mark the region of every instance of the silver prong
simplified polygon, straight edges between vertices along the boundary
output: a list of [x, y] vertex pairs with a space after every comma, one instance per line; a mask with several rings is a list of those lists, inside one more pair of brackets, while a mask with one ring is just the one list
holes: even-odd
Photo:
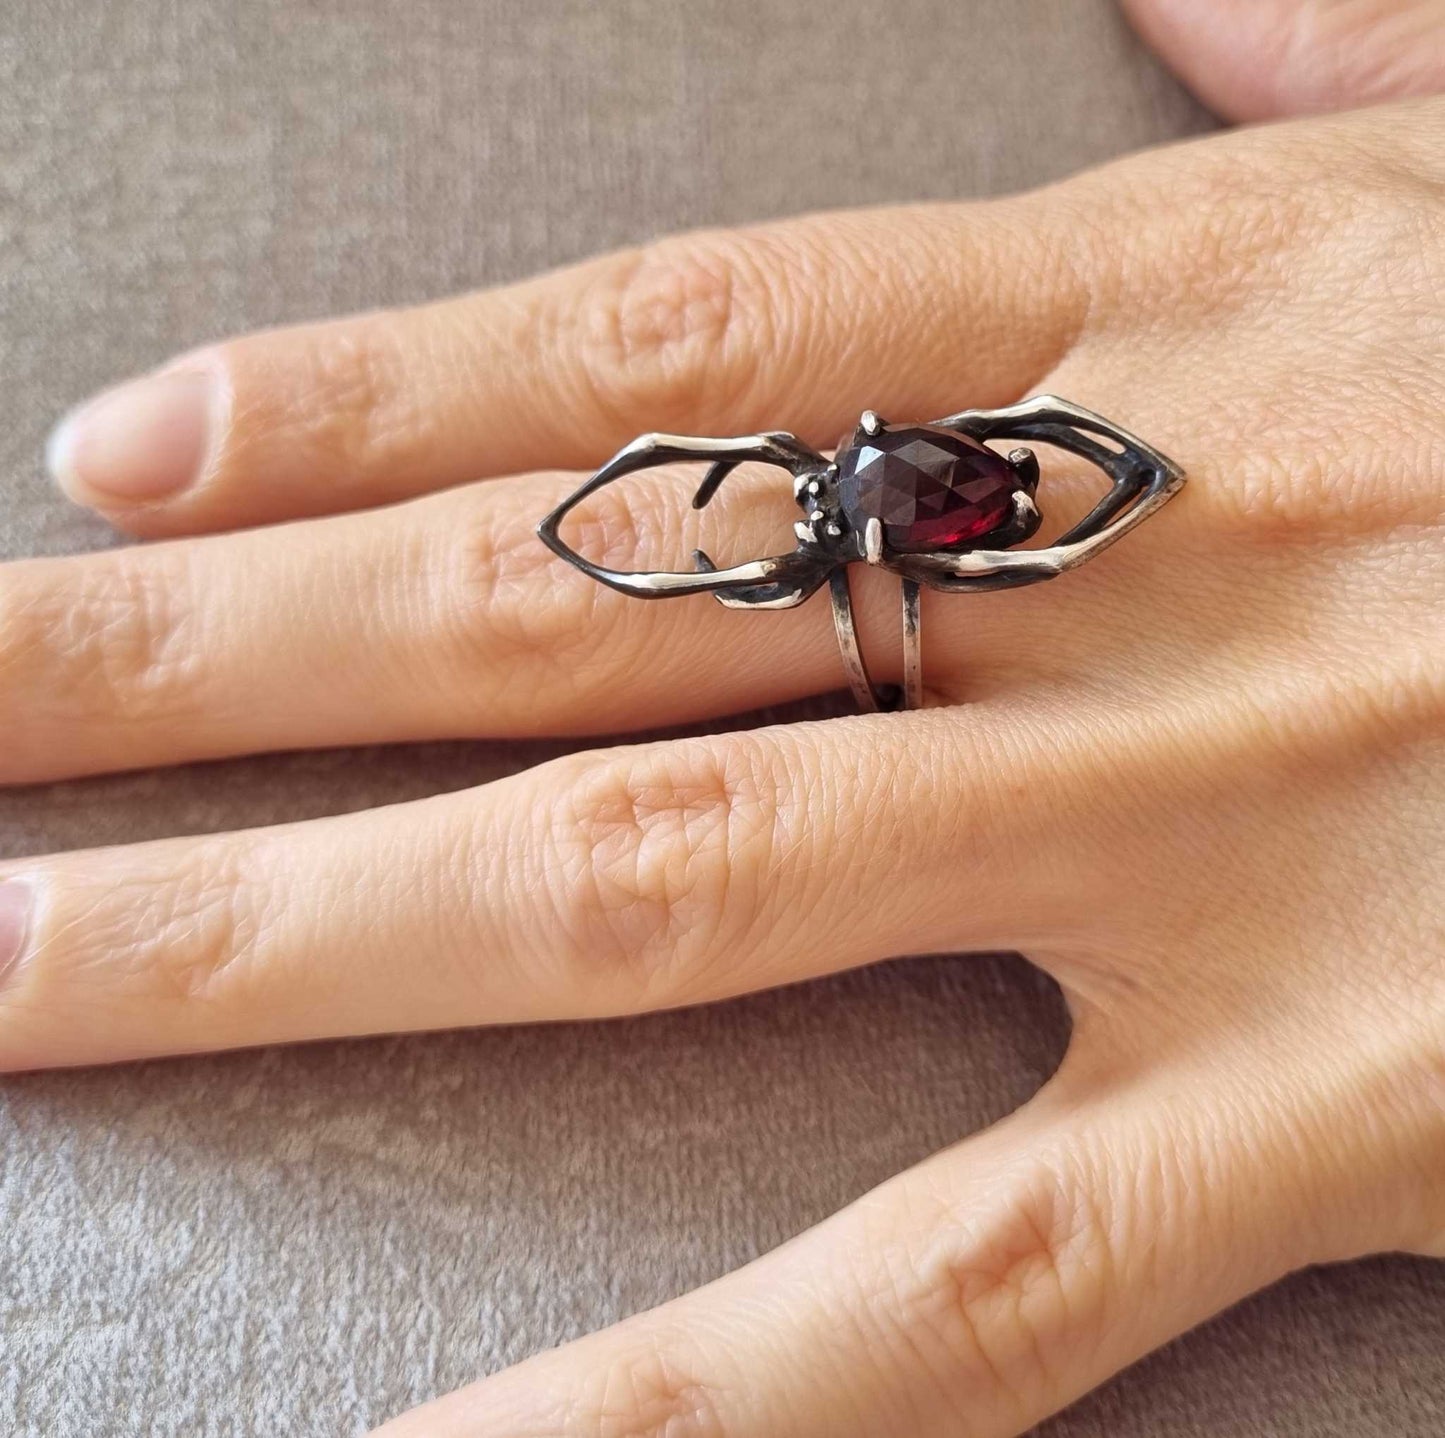
[[823, 490], [822, 482], [815, 476], [803, 475], [794, 479], [794, 499], [804, 510], [817, 509]]
[[835, 522], [829, 522], [825, 527], [825, 531], [831, 538], [837, 538], [841, 536], [843, 531], [841, 525]]
[[794, 533], [801, 540], [811, 543], [816, 542], [816, 537], [811, 526], [806, 521], [799, 521], [794, 523]]
[[869, 409], [863, 412], [860, 422], [860, 426], [864, 432], [870, 436], [876, 436], [884, 426], [884, 422], [876, 412]]
[[809, 523], [816, 524], [824, 520], [825, 516], [824, 512], [820, 509], [811, 510], [807, 516]]
[[864, 549], [867, 562], [874, 565], [880, 564], [882, 559], [883, 531], [881, 520], [875, 516], [867, 520], [864, 533]]

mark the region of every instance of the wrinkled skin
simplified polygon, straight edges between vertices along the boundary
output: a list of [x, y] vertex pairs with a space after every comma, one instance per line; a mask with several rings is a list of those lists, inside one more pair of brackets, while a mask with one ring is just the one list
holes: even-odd
[[1410, 95], [1428, 95], [1445, 91], [1445, 0], [1120, 0], [1141, 34], [1209, 105], [1232, 120], [1255, 120], [1344, 109]]
[[[473, 792], [313, 824], [11, 863], [33, 904], [24, 951], [0, 985], [0, 1059], [10, 1067], [79, 1063], [357, 1032], [598, 1015], [707, 1000], [909, 951], [1019, 948], [1060, 982], [1076, 1022], [1063, 1068], [1024, 1110], [890, 1182], [782, 1250], [695, 1294], [524, 1364], [387, 1425], [389, 1438], [696, 1433], [746, 1438], [1016, 1434], [1174, 1334], [1295, 1267], [1393, 1248], [1445, 1256], [1445, 311], [1445, 104], [1431, 101], [1211, 139], [1134, 158], [1032, 195], [981, 204], [838, 215], [686, 237], [445, 306], [244, 338], [183, 359], [182, 371], [221, 378], [203, 475], [182, 493], [160, 495], [159, 399], [131, 396], [132, 433], [56, 446], [69, 490], [142, 535], [239, 532], [0, 570], [0, 766], [8, 782], [270, 748], [467, 734], [587, 733], [730, 712], [840, 683], [825, 603], [776, 614], [727, 612], [703, 597], [648, 605], [599, 589], [542, 550], [531, 527], [585, 467], [644, 428], [719, 434], [785, 426], [827, 444], [867, 405], [900, 420], [1052, 390], [1112, 416], [1179, 458], [1191, 477], [1181, 497], [1096, 562], [1047, 586], [967, 599], [925, 596], [930, 708], [582, 753]], [[699, 538], [740, 558], [775, 548], [784, 481], [766, 471], [730, 481], [706, 516], [689, 513], [683, 481], [656, 474], [599, 496], [574, 542], [621, 565], [686, 553]], [[867, 651], [897, 665], [896, 588], [873, 572], [859, 582]], [[1052, 520], [1081, 511], [1098, 476], [1048, 455], [1039, 499]], [[243, 527], [354, 508], [281, 529]]]

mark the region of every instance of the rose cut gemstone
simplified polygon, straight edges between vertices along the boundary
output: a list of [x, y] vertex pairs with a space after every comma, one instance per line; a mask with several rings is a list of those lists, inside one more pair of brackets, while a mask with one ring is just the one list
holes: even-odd
[[849, 525], [860, 535], [871, 518], [880, 519], [886, 544], [897, 552], [919, 552], [960, 547], [980, 539], [1007, 522], [1013, 510], [1013, 494], [1022, 487], [1014, 470], [1002, 456], [966, 436], [927, 425], [885, 426], [873, 436], [861, 428], [841, 444], [836, 457], [840, 506]]

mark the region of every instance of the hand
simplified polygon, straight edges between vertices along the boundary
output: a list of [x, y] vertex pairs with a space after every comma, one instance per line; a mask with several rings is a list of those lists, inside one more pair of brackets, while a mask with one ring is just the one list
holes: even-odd
[[[1445, 1254], [1445, 543], [1445, 105], [1433, 103], [1218, 138], [1137, 158], [1033, 195], [985, 204], [843, 214], [672, 240], [513, 288], [428, 308], [253, 336], [203, 351], [86, 412], [63, 431], [53, 456], [70, 491], [137, 533], [172, 536], [349, 509], [349, 516], [8, 567], [0, 576], [2, 778], [14, 782], [280, 747], [648, 726], [771, 703], [841, 682], [825, 604], [775, 614], [726, 611], [704, 597], [647, 605], [600, 588], [547, 554], [532, 529], [576, 476], [463, 480], [596, 462], [641, 429], [733, 433], [785, 426], [827, 443], [867, 405], [900, 420], [1052, 390], [1115, 417], [1180, 459], [1192, 478], [1181, 497], [1097, 562], [1048, 586], [964, 599], [926, 595], [932, 708], [581, 753], [479, 790], [336, 820], [13, 863], [0, 907], [22, 949], [0, 988], [0, 1055], [9, 1067], [76, 1063], [390, 1029], [598, 1016], [714, 999], [904, 952], [1019, 948], [1064, 986], [1076, 1027], [1062, 1070], [1023, 1111], [877, 1190], [801, 1239], [707, 1289], [482, 1382], [387, 1427], [390, 1437], [691, 1432], [737, 1437], [1016, 1434], [1152, 1347], [1294, 1267], [1390, 1248]], [[677, 476], [653, 474], [598, 495], [574, 542], [617, 565], [647, 567], [699, 544], [732, 558], [767, 552], [791, 500], [772, 472], [734, 481], [698, 516]], [[869, 654], [896, 654], [894, 582], [869, 570], [859, 584]], [[1098, 477], [1048, 462], [1039, 500], [1054, 523], [1084, 507]]]

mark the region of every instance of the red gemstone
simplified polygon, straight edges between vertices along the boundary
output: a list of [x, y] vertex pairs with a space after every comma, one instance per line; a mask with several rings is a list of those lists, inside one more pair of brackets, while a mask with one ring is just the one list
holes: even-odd
[[1006, 523], [1012, 514], [1014, 493], [1021, 487], [1013, 469], [1003, 457], [967, 436], [925, 425], [885, 427], [872, 436], [860, 428], [837, 452], [840, 505], [849, 524], [860, 533], [870, 518], [880, 519], [886, 544], [897, 552], [917, 552], [958, 547], [974, 542]]

